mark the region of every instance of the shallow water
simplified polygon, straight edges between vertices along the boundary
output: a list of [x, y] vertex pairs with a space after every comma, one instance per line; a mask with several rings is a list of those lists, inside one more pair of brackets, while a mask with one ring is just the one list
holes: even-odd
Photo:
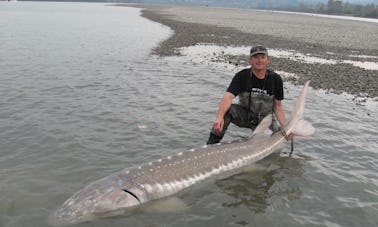
[[[159, 58], [149, 55], [149, 50], [171, 33], [170, 29], [139, 17], [139, 11], [131, 8], [104, 6], [100, 4], [58, 3], [17, 3], [12, 6], [0, 3], [0, 29], [10, 31], [0, 35], [0, 99], [0, 226], [48, 226], [45, 219], [71, 195], [91, 182], [120, 170], [204, 144], [216, 112], [218, 101], [234, 74], [227, 68], [210, 66], [169, 58]], [[318, 131], [310, 138], [296, 138], [294, 154], [289, 158], [289, 144], [274, 154], [244, 170], [231, 175], [222, 175], [195, 185], [177, 194], [188, 208], [175, 212], [152, 212], [146, 207], [129, 211], [117, 217], [96, 220], [76, 226], [366, 226], [378, 226], [378, 187], [377, 102], [357, 103], [349, 95], [337, 95], [310, 89], [304, 117], [311, 122]], [[289, 115], [300, 87], [285, 83], [285, 107]], [[230, 140], [248, 135], [248, 131], [241, 131], [231, 126], [225, 140]]]

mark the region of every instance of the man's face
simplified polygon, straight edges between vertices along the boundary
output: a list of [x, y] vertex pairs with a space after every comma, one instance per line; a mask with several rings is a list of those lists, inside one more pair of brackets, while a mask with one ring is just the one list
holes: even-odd
[[256, 54], [251, 57], [250, 58], [250, 63], [253, 69], [258, 70], [263, 70], [267, 69], [268, 62], [268, 56], [265, 54]]

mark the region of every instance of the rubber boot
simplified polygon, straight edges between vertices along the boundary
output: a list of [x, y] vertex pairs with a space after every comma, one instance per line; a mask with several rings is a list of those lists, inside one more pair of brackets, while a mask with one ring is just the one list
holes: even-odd
[[222, 138], [222, 137], [216, 135], [212, 133], [211, 132], [209, 138], [207, 142], [208, 146], [210, 144], [215, 144], [220, 142]]

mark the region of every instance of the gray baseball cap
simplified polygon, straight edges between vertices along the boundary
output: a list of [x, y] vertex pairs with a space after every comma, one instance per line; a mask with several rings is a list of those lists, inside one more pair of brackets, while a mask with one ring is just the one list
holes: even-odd
[[261, 45], [255, 45], [257, 46], [253, 46], [250, 51], [250, 57], [251, 57], [255, 55], [260, 53], [268, 55], [268, 51], [267, 48]]

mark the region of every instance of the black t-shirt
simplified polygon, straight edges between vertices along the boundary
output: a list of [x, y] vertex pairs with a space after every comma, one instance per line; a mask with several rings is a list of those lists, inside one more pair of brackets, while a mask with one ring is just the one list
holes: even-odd
[[236, 96], [243, 92], [251, 92], [251, 81], [252, 83], [252, 92], [262, 92], [266, 93], [270, 95], [274, 95], [275, 99], [280, 100], [284, 100], [283, 85], [282, 78], [276, 73], [274, 71], [268, 70], [266, 75], [264, 79], [258, 79], [252, 72], [252, 80], [251, 77], [251, 68], [247, 68], [240, 71], [235, 75], [227, 90], [229, 92]]

